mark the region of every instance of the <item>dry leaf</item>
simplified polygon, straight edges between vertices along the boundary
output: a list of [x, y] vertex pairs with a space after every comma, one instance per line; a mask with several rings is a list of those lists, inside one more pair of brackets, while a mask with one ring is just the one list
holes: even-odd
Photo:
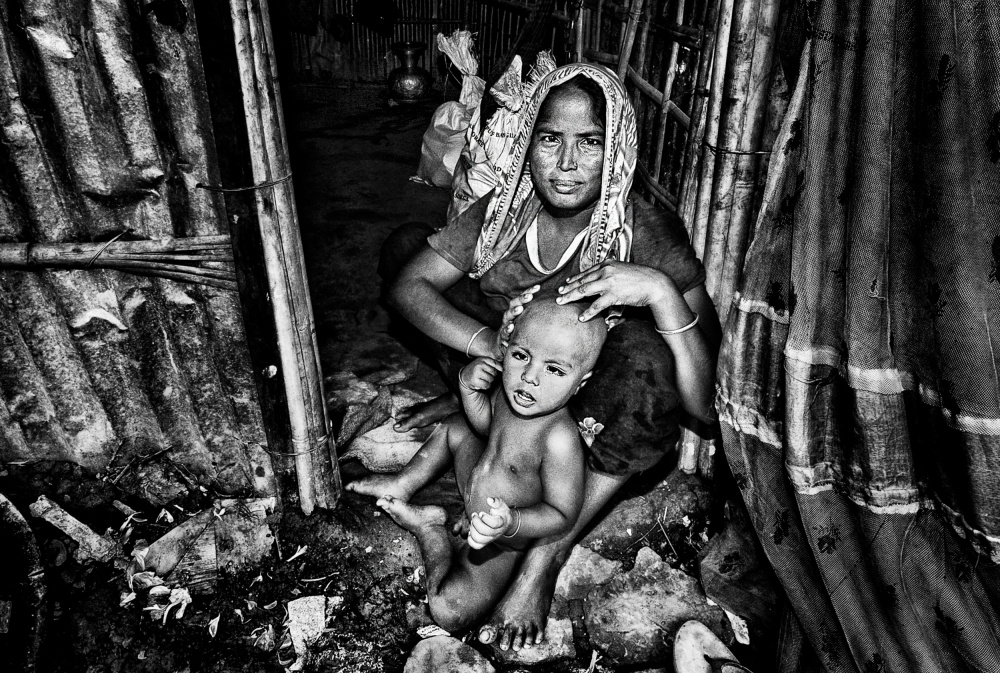
[[131, 592], [122, 592], [119, 605], [123, 607], [137, 598], [137, 594], [133, 591]]
[[221, 614], [210, 621], [208, 627], [209, 633], [212, 638], [216, 637], [218, 630]]
[[245, 623], [245, 619], [242, 610], [237, 608], [238, 609], [234, 609], [234, 613], [240, 618], [241, 623]]
[[263, 606], [263, 608], [267, 610], [271, 610], [275, 608], [277, 606], [278, 602], [279, 601], [274, 601], [270, 603]]

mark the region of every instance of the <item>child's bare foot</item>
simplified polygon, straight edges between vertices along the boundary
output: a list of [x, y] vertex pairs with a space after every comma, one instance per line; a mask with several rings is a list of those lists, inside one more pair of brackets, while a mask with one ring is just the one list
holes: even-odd
[[416, 490], [408, 486], [399, 473], [392, 474], [373, 474], [351, 482], [345, 485], [345, 490], [351, 491], [377, 498], [380, 498], [387, 495], [407, 503]]
[[416, 506], [388, 495], [380, 498], [376, 504], [380, 507], [401, 527], [415, 534], [418, 530], [430, 527], [444, 526], [447, 518], [446, 511], [441, 507], [432, 505], [424, 506]]
[[452, 393], [446, 393], [436, 398], [416, 404], [398, 412], [394, 429], [398, 432], [405, 432], [415, 428], [426, 427], [441, 420], [460, 409], [457, 397]]

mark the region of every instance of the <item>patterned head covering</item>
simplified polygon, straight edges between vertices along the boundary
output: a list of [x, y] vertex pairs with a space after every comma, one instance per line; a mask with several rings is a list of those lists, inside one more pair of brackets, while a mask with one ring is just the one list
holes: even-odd
[[635, 115], [622, 84], [612, 71], [602, 66], [575, 63], [552, 70], [540, 80], [529, 102], [521, 109], [519, 129], [510, 150], [509, 169], [503, 172], [497, 189], [487, 208], [486, 219], [478, 241], [470, 277], [479, 278], [516, 246], [541, 207], [525, 160], [538, 113], [550, 90], [580, 75], [590, 78], [600, 86], [606, 98], [605, 145], [600, 196], [581, 248], [580, 270], [585, 271], [610, 257], [627, 262], [632, 240], [631, 211], [628, 200], [636, 166], [637, 144]]

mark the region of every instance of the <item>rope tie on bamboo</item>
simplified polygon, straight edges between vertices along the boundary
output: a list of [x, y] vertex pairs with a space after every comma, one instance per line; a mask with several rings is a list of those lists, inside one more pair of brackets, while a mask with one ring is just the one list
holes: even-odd
[[744, 151], [721, 148], [711, 144], [707, 140], [703, 140], [703, 145], [711, 151], [717, 154], [724, 154], [745, 156], [762, 155], [770, 155], [771, 151]]
[[224, 188], [220, 186], [210, 185], [200, 182], [195, 185], [198, 188], [213, 192], [224, 193], [235, 193], [253, 191], [270, 187], [289, 181], [292, 177], [292, 173], [290, 172], [283, 177], [245, 187], [233, 188]]
[[[326, 446], [330, 438], [329, 432], [317, 439], [313, 446], [307, 450], [303, 451], [296, 450], [295, 452], [278, 452], [265, 449], [265, 452], [271, 455], [283, 457], [294, 457], [304, 455], [309, 455], [323, 450]], [[293, 438], [292, 445], [297, 449], [301, 446], [309, 446], [309, 441], [297, 440]]]

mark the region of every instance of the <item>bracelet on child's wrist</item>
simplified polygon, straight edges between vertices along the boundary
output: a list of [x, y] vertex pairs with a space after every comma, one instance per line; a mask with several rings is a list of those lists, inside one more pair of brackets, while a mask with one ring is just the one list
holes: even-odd
[[519, 530], [521, 523], [521, 514], [520, 510], [516, 507], [511, 510], [517, 514], [517, 523], [513, 533], [509, 534], [509, 535], [505, 533], [504, 536], [506, 538], [512, 538], [516, 536]]
[[461, 367], [458, 373], [458, 382], [460, 387], [470, 391], [477, 391], [465, 382], [462, 375], [464, 371], [468, 365]]

